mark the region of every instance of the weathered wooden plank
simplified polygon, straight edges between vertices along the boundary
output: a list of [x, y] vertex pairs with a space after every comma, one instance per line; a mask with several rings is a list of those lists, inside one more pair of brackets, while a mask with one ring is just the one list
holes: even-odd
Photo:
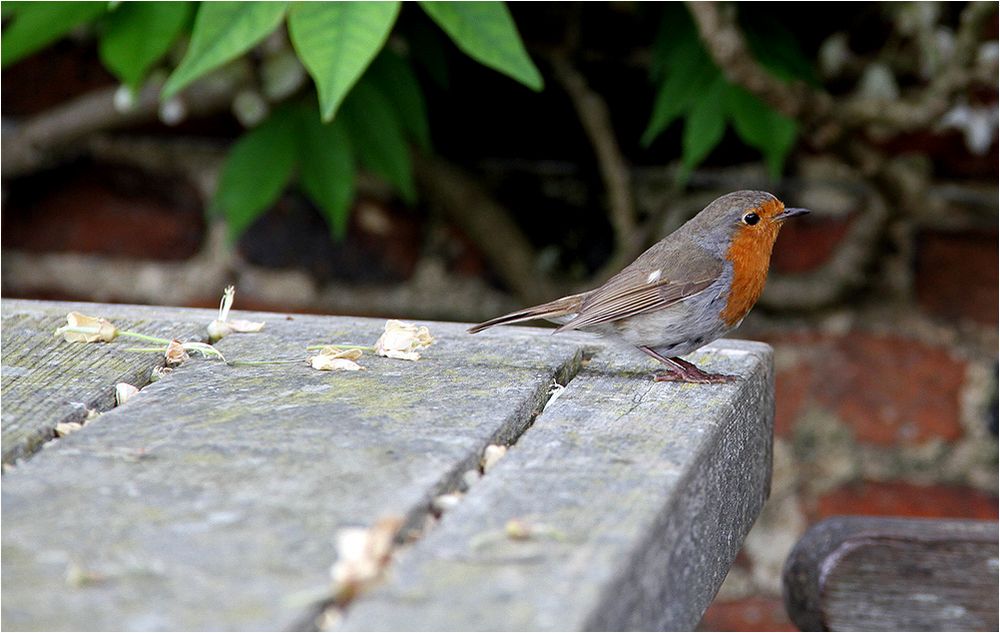
[[[104, 411], [114, 406], [114, 387], [119, 382], [140, 385], [147, 384], [152, 367], [162, 364], [162, 358], [152, 354], [138, 354], [121, 351], [130, 344], [71, 344], [53, 336], [54, 329], [66, 324], [66, 314], [72, 310], [82, 311], [99, 309], [122, 329], [138, 331], [152, 336], [201, 340], [206, 336], [205, 327], [214, 317], [210, 316], [202, 323], [194, 323], [189, 316], [182, 320], [171, 319], [168, 310], [147, 308], [134, 309], [118, 306], [3, 300], [1, 304], [3, 338], [1, 383], [4, 402], [0, 419], [2, 426], [2, 459], [5, 464], [30, 455], [53, 436], [55, 425], [64, 422], [78, 422], [86, 418], [88, 410]], [[145, 344], [133, 343], [133, 347]]]
[[[712, 354], [696, 354], [694, 360], [709, 371], [741, 374], [745, 379], [736, 384], [701, 386], [649, 382], [649, 364], [637, 358], [599, 354], [495, 466], [426, 537], [398, 555], [386, 584], [352, 606], [339, 626], [344, 630], [678, 630], [692, 629], [715, 594], [767, 496], [770, 480], [773, 404], [770, 347], [760, 344], [723, 340]], [[505, 536], [505, 526], [512, 518], [521, 521], [532, 535], [525, 540]]]
[[801, 539], [787, 559], [784, 575], [785, 599], [789, 616], [803, 630], [935, 631], [940, 630], [997, 631], [998, 620], [998, 523], [992, 522], [847, 516], [830, 518], [812, 527]]
[[[487, 336], [468, 337], [460, 324], [430, 324], [438, 342], [416, 363], [365, 356], [365, 372], [327, 373], [296, 365], [231, 368], [218, 362], [194, 360], [70, 436], [55, 441], [5, 475], [3, 487], [3, 627], [10, 629], [283, 629], [297, 625], [308, 612], [294, 596], [326, 586], [335, 556], [333, 537], [338, 527], [370, 525], [384, 515], [409, 515], [414, 523], [437, 491], [452, 486], [464, 470], [477, 462], [486, 443], [510, 441], [528, 424], [554, 379], [565, 380], [578, 366], [585, 343], [574, 337], [551, 337], [527, 328], [499, 330]], [[264, 315], [267, 325], [261, 334], [228, 336], [218, 346], [230, 359], [304, 358], [304, 345], [319, 342], [371, 344], [380, 333], [384, 321], [323, 317]]]

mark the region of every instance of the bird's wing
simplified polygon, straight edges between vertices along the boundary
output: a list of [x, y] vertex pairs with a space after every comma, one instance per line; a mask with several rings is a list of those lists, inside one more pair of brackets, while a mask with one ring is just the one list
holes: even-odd
[[[561, 326], [557, 331], [569, 330], [614, 321], [663, 308], [703, 291], [719, 278], [723, 269], [722, 263], [698, 248], [684, 254], [683, 259], [668, 260], [668, 264], [662, 268], [653, 268], [641, 258], [585, 297], [575, 318]], [[659, 275], [650, 274], [650, 269], [659, 271]]]

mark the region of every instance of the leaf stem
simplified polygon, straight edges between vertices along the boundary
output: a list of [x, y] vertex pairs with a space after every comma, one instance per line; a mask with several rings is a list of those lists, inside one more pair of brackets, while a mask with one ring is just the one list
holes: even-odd
[[166, 345], [170, 344], [172, 340], [146, 335], [139, 333], [121, 330], [116, 333], [120, 336], [125, 336], [149, 342], [158, 343]]
[[283, 364], [304, 363], [306, 362], [300, 358], [295, 360], [272, 360], [246, 361], [236, 360], [227, 362], [227, 365], [232, 366], [257, 366]]

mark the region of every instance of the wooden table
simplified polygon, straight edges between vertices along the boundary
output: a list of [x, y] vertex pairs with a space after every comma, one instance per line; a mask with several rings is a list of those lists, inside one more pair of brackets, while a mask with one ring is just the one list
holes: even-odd
[[[388, 515], [406, 519], [384, 581], [351, 603], [336, 627], [360, 630], [428, 629], [689, 629], [696, 625], [729, 568], [769, 492], [773, 411], [771, 349], [763, 344], [726, 339], [688, 357], [709, 371], [739, 374], [742, 379], [727, 385], [682, 385], [650, 381], [653, 365], [639, 354], [617, 353], [585, 334], [551, 336], [548, 330], [505, 326], [471, 337], [460, 323], [426, 323], [437, 340], [416, 363], [365, 355], [359, 372], [319, 372], [304, 363], [237, 367], [195, 357], [152, 385], [147, 380], [160, 355], [124, 351], [135, 342], [73, 344], [52, 336], [70, 310], [109, 318], [123, 329], [188, 340], [202, 339], [213, 310], [3, 300], [2, 305], [3, 461], [18, 460], [4, 474], [2, 488], [2, 627], [9, 629], [279, 629], [316, 627], [318, 607], [303, 596], [323, 594], [329, 586], [338, 529], [370, 526]], [[316, 343], [372, 344], [383, 330], [384, 320], [243, 312], [238, 316], [267, 322], [262, 333], [229, 335], [216, 345], [231, 360], [306, 358], [305, 345]], [[84, 419], [91, 408], [104, 412], [73, 434], [50, 440], [57, 423]], [[510, 445], [507, 454], [483, 476], [476, 471], [489, 444]], [[122, 406], [113, 407], [114, 384], [124, 381], [144, 388]], [[437, 520], [431, 501], [440, 494], [465, 490]], [[553, 384], [567, 386], [552, 401]]]
[[802, 631], [997, 631], [1000, 620], [998, 605], [998, 523], [990, 521], [862, 516], [833, 516], [814, 525], [801, 537], [786, 561], [782, 579], [787, 613]]

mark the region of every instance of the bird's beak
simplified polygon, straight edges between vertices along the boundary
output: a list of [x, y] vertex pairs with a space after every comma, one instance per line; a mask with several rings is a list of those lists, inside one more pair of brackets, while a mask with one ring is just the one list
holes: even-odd
[[773, 218], [782, 222], [790, 218], [811, 213], [808, 209], [802, 208], [787, 208]]

